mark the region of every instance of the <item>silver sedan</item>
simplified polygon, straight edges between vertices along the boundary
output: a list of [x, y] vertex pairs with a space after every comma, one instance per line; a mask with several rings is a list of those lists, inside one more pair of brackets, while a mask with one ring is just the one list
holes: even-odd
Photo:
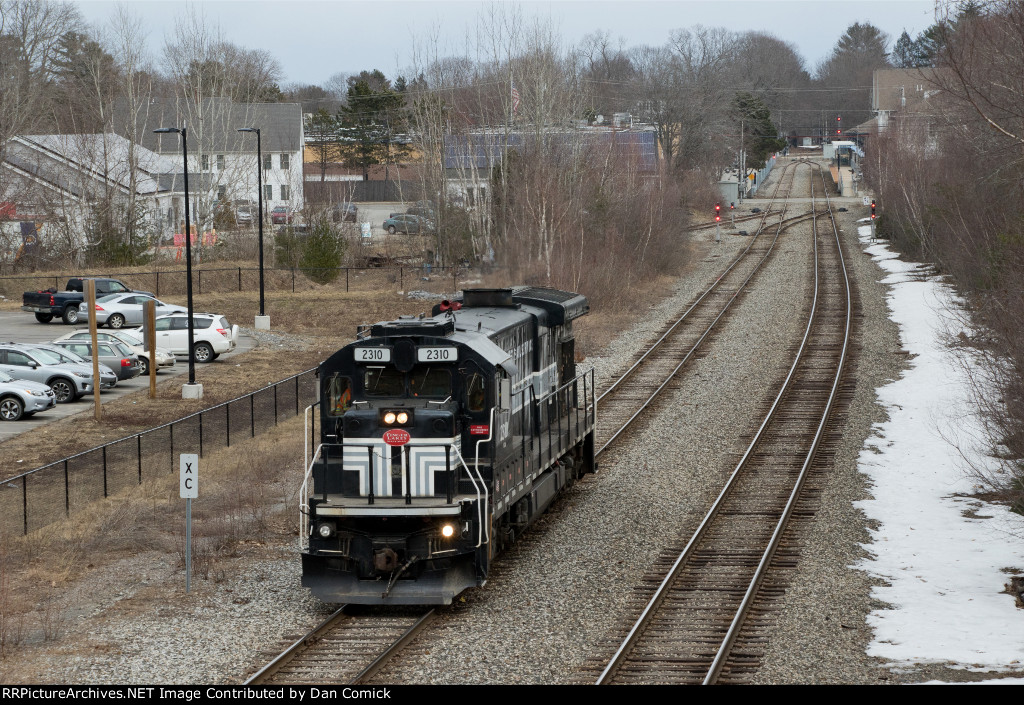
[[[125, 326], [138, 326], [143, 324], [143, 306], [148, 300], [156, 301], [156, 317], [174, 313], [187, 312], [187, 308], [166, 303], [147, 295], [135, 293], [120, 293], [107, 295], [96, 299], [96, 315], [97, 325], [107, 325], [111, 328], [119, 329]], [[88, 306], [87, 302], [82, 302], [79, 306], [80, 317], [83, 322], [87, 320]]]
[[[114, 332], [97, 331], [97, 341], [113, 340], [127, 345], [138, 358], [142, 364], [142, 375], [149, 375], [149, 367], [150, 353], [144, 349], [143, 341], [128, 331], [120, 330]], [[153, 357], [158, 370], [163, 367], [175, 367], [176, 359], [173, 353], [163, 348], [157, 348]], [[83, 341], [91, 341], [91, 333], [87, 330], [81, 330], [61, 336], [53, 342], [58, 343], [66, 340]]]

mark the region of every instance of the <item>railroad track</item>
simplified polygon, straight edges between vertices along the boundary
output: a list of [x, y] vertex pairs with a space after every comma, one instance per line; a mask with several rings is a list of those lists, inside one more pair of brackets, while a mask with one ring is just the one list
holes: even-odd
[[[786, 218], [787, 204], [772, 212], [776, 200], [787, 198], [792, 190], [797, 162], [786, 166], [750, 243], [729, 265], [726, 269], [646, 351], [598, 397], [600, 412], [597, 422], [596, 445], [598, 455], [607, 448], [653, 405], [682, 368], [698, 353], [704, 343], [724, 321], [735, 303], [772, 255], [779, 238], [785, 230], [814, 218], [813, 211]], [[769, 223], [768, 217], [774, 214], [779, 220]]]
[[345, 605], [340, 608], [309, 633], [294, 643], [267, 665], [248, 679], [245, 684], [276, 684], [345, 683], [356, 685], [364, 683], [386, 665], [388, 661], [428, 625], [435, 615], [435, 610], [409, 609], [368, 610]]
[[[611, 444], [657, 397], [721, 321], [733, 303], [770, 255], [781, 233], [786, 229], [812, 218], [814, 213], [804, 213], [786, 218], [786, 205], [777, 210], [771, 210], [776, 200], [784, 200], [792, 190], [797, 163], [793, 163], [784, 168], [769, 204], [759, 216], [758, 228], [747, 247], [650, 349], [599, 398], [602, 409], [598, 429], [599, 453]], [[359, 684], [367, 681], [418, 635], [434, 616], [434, 610], [415, 612], [378, 611], [362, 613], [347, 606], [341, 608], [307, 635], [297, 641], [246, 682], [252, 684], [266, 683], [343, 682]], [[601, 419], [621, 419], [607, 427], [601, 426]], [[773, 231], [770, 242], [762, 234]]]
[[[763, 652], [772, 607], [784, 592], [786, 580], [766, 577], [795, 564], [799, 551], [788, 531], [792, 517], [813, 511], [814, 498], [802, 493], [809, 477], [825, 468], [830, 451], [829, 420], [843, 398], [843, 374], [849, 357], [853, 302], [838, 233], [829, 206], [825, 226], [819, 227], [817, 214], [814, 218], [815, 288], [805, 334], [788, 375], [749, 446], [698, 529], [675, 558], [656, 566], [637, 593], [637, 621], [620, 632], [619, 646], [598, 676], [597, 684], [748, 682]], [[818, 169], [827, 205], [824, 178]]]

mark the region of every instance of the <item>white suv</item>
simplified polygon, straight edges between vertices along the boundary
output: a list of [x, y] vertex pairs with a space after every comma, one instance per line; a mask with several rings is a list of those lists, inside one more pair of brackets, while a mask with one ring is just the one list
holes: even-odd
[[[238, 325], [231, 326], [224, 316], [206, 313], [195, 313], [193, 317], [194, 341], [194, 354], [196, 362], [211, 362], [223, 353], [228, 352], [236, 347], [238, 334]], [[160, 348], [165, 348], [177, 355], [188, 356], [188, 315], [179, 313], [159, 317], [155, 321], [156, 345]], [[142, 338], [142, 328], [136, 328], [137, 336]]]

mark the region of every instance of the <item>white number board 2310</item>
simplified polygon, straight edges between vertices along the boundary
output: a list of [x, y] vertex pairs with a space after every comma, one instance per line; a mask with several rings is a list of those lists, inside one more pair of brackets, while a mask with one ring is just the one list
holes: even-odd
[[383, 347], [358, 347], [354, 349], [354, 358], [356, 362], [391, 362], [391, 349]]
[[452, 362], [458, 360], [458, 348], [446, 346], [444, 347], [417, 347], [417, 358], [418, 362]]

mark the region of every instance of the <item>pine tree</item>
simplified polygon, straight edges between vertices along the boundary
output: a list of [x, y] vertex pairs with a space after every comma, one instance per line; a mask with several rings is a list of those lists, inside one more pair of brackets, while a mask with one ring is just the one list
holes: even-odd
[[917, 50], [916, 43], [911, 38], [905, 29], [894, 45], [891, 57], [891, 63], [896, 68], [909, 68], [917, 66]]
[[746, 166], [759, 170], [765, 166], [769, 155], [786, 147], [786, 141], [778, 137], [778, 131], [770, 116], [770, 112], [761, 99], [747, 92], [736, 93], [733, 103], [733, 115], [743, 133], [744, 148], [747, 154]]

